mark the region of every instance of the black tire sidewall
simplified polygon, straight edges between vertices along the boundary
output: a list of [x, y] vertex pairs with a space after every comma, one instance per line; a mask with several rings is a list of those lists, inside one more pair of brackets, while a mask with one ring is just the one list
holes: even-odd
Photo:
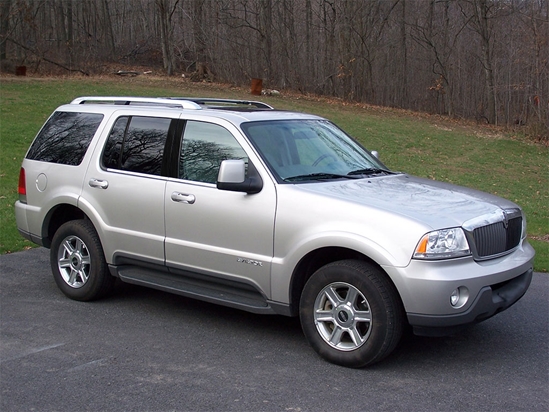
[[[90, 301], [104, 296], [113, 284], [114, 278], [108, 273], [108, 269], [101, 244], [96, 232], [91, 223], [85, 220], [77, 220], [65, 223], [58, 229], [54, 235], [50, 251], [50, 262], [53, 276], [56, 283], [60, 290], [68, 297], [74, 300], [83, 301]], [[74, 288], [67, 284], [60, 273], [58, 265], [58, 252], [64, 240], [71, 236], [77, 236], [86, 246], [90, 255], [91, 265], [91, 270], [87, 282], [82, 286], [78, 288]]]
[[[400, 315], [399, 299], [394, 289], [378, 268], [372, 265], [358, 261], [351, 260], [332, 263], [321, 268], [311, 276], [304, 288], [300, 302], [300, 318], [303, 331], [313, 349], [321, 356], [330, 362], [343, 366], [359, 368], [379, 361], [386, 357], [394, 348], [399, 339], [402, 332], [402, 319]], [[325, 286], [337, 282], [342, 282], [350, 284], [359, 290], [367, 298], [372, 316], [371, 333], [366, 342], [358, 348], [351, 351], [338, 350], [330, 346], [319, 333], [314, 322], [314, 307], [317, 296]]]

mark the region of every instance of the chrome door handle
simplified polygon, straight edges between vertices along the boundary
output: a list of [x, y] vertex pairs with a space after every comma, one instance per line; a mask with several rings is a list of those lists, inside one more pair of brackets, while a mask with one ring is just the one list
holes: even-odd
[[186, 203], [188, 204], [192, 204], [194, 203], [196, 199], [194, 195], [190, 194], [185, 194], [178, 192], [172, 192], [171, 197], [172, 200], [176, 202]]
[[107, 189], [109, 184], [108, 185], [108, 181], [93, 178], [89, 180], [89, 186], [93, 188]]

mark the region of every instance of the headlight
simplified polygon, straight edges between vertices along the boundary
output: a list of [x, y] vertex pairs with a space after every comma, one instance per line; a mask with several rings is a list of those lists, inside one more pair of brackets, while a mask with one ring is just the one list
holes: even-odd
[[470, 255], [470, 251], [468, 243], [462, 228], [450, 228], [452, 229], [447, 229], [430, 232], [423, 236], [416, 248], [413, 257], [417, 259], [445, 259], [465, 256]]

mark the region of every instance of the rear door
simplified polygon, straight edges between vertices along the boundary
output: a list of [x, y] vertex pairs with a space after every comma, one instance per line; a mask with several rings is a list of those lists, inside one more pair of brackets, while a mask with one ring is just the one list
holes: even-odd
[[164, 216], [164, 205], [166, 182], [164, 155], [166, 141], [169, 134], [175, 133], [177, 122], [176, 118], [151, 116], [144, 112], [140, 115], [121, 115], [116, 117], [102, 152], [95, 163], [90, 165], [84, 184], [80, 207], [94, 211], [93, 218], [101, 236], [102, 243], [108, 261], [115, 264], [126, 263], [132, 260], [145, 261], [160, 265], [164, 265], [164, 239], [165, 235]]
[[217, 175], [221, 161], [227, 159], [242, 159], [249, 161], [247, 150], [251, 150], [244, 141], [238, 139], [238, 130], [231, 125], [189, 120], [186, 124], [179, 150], [177, 178], [167, 181], [165, 206], [166, 228], [166, 262], [169, 267], [230, 280], [236, 280], [255, 284], [268, 298], [270, 294], [270, 264], [273, 254], [273, 237], [276, 195], [272, 181], [265, 175], [263, 179], [263, 189], [258, 194], [251, 194], [223, 191], [216, 188]]

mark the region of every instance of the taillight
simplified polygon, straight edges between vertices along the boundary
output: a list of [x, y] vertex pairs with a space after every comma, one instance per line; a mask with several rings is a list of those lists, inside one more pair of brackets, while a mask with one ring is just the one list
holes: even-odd
[[25, 171], [23, 167], [21, 167], [19, 176], [18, 191], [19, 196], [19, 200], [26, 203], [26, 182]]

